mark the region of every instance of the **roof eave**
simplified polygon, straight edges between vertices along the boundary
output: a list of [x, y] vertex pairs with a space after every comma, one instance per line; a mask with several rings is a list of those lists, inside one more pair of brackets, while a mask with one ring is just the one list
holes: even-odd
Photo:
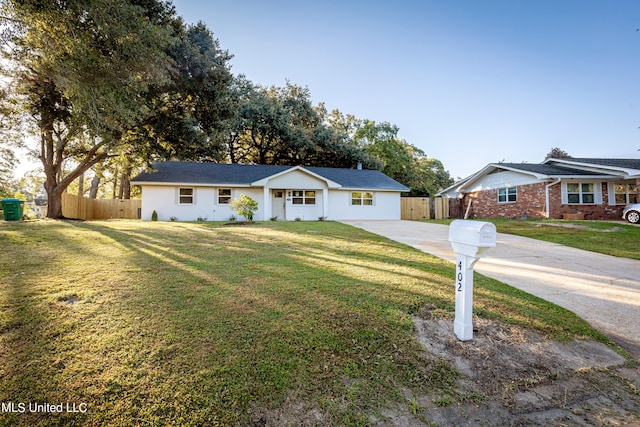
[[615, 177], [627, 178], [631, 178], [640, 177], [640, 170], [633, 168], [627, 168], [619, 166], [613, 166], [595, 163], [582, 162], [571, 158], [548, 158], [543, 161], [543, 163], [547, 163], [554, 162], [565, 164], [586, 169], [593, 169], [613, 171], [622, 172]]
[[620, 179], [621, 177], [617, 175], [555, 175], [553, 174], [548, 176], [551, 178], [556, 179], [583, 179], [581, 180], [588, 179]]
[[130, 184], [133, 185], [165, 186], [171, 186], [194, 187], [245, 187], [247, 188], [252, 186], [248, 184], [228, 183], [209, 183], [183, 182], [185, 181], [177, 182], [171, 182], [149, 181], [131, 181]]
[[410, 188], [404, 186], [401, 188], [386, 188], [364, 187], [341, 187], [340, 190], [349, 191], [359, 191], [382, 192], [409, 192]]

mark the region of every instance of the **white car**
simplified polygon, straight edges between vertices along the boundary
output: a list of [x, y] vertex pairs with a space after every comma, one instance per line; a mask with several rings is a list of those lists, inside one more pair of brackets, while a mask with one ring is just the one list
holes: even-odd
[[628, 221], [633, 224], [636, 224], [640, 222], [640, 203], [636, 203], [638, 204], [633, 204], [625, 206], [622, 213], [622, 218]]

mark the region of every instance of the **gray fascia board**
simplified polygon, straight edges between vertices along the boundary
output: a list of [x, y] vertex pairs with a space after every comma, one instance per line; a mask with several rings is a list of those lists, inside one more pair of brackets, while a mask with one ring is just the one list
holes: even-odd
[[253, 186], [246, 184], [241, 184], [219, 183], [201, 183], [179, 182], [169, 182], [147, 181], [131, 181], [130, 184], [133, 185], [139, 185], [162, 186], [166, 186], [197, 187], [238, 187], [249, 188]]

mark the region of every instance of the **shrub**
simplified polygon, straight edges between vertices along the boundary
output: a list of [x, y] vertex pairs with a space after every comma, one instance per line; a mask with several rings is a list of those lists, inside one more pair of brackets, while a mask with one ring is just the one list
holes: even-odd
[[238, 214], [244, 216], [249, 222], [253, 222], [253, 214], [258, 208], [258, 202], [250, 197], [243, 194], [238, 198], [234, 199], [230, 204], [230, 208], [234, 210]]
[[156, 211], [155, 210], [152, 212], [151, 221], [158, 221], [158, 215]]

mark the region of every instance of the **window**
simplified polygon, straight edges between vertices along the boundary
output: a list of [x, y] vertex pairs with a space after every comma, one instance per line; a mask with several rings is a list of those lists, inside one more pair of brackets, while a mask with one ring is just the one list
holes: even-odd
[[311, 190], [293, 190], [292, 203], [295, 205], [315, 205], [316, 199], [316, 192]]
[[517, 200], [517, 188], [515, 187], [511, 187], [509, 188], [502, 188], [498, 189], [498, 203], [503, 203], [516, 202]]
[[364, 206], [373, 206], [373, 193], [369, 192], [351, 192], [351, 205]]
[[616, 205], [624, 205], [634, 203], [638, 203], [637, 192], [637, 188], [635, 184], [619, 183], [615, 183], [615, 201]]
[[567, 202], [570, 204], [594, 204], [594, 183], [567, 183]]
[[231, 189], [218, 189], [218, 204], [229, 204], [231, 200]]
[[192, 188], [180, 188], [179, 191], [179, 204], [193, 204], [194, 189]]

